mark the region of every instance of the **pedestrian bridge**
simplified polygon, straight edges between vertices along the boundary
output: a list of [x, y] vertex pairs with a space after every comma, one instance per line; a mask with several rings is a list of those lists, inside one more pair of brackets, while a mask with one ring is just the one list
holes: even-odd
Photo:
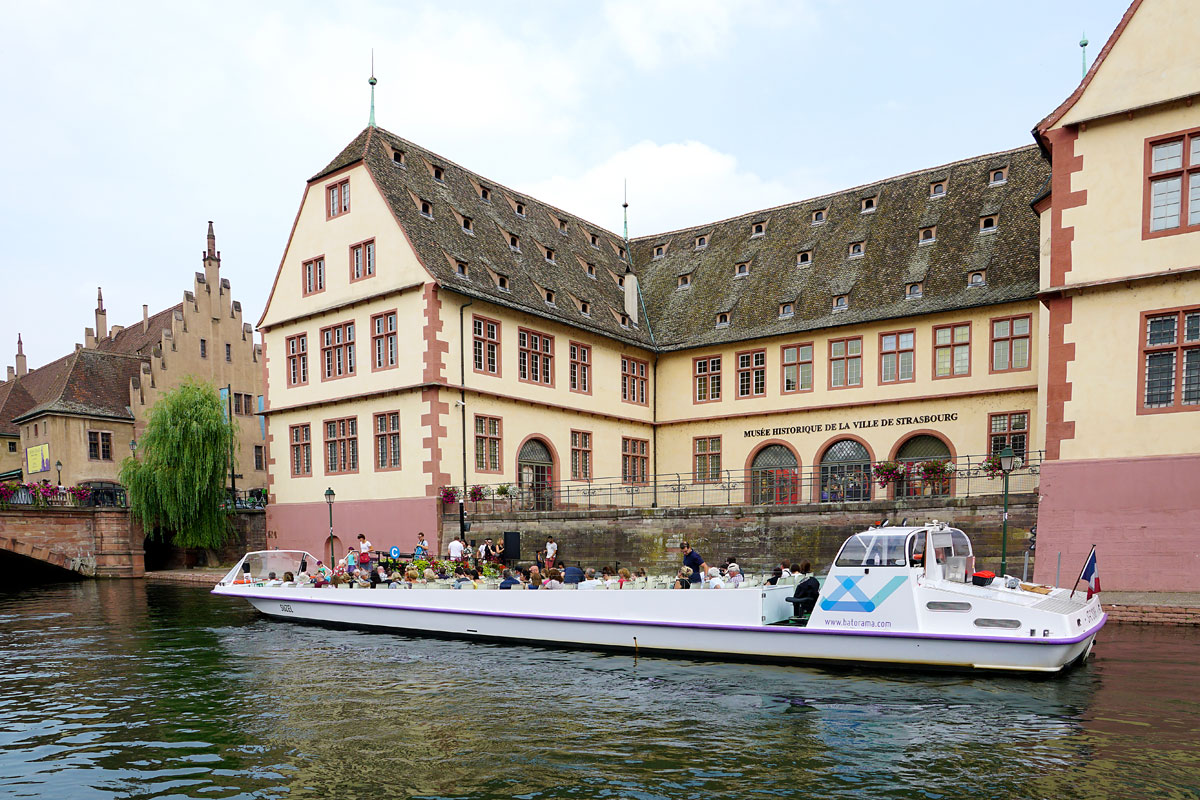
[[11, 505], [0, 509], [0, 550], [50, 566], [89, 577], [142, 577], [144, 573], [144, 536], [139, 525], [132, 524], [128, 509], [105, 507], [65, 507], [30, 505]]

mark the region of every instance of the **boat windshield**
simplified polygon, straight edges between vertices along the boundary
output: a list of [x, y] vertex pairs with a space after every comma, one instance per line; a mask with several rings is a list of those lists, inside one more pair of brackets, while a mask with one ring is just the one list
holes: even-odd
[[[969, 539], [964, 532], [958, 529], [950, 528], [933, 532], [933, 543], [940, 561], [953, 557], [969, 557], [973, 554]], [[913, 552], [909, 555], [915, 555], [914, 563], [919, 566], [926, 547], [926, 531], [918, 531], [913, 538]]]
[[236, 582], [269, 580], [273, 572], [279, 580], [287, 571], [296, 574], [305, 571], [312, 572], [316, 570], [317, 558], [304, 551], [278, 550], [249, 552], [222, 580], [221, 584], [230, 584]]
[[855, 535], [845, 542], [836, 561], [836, 566], [902, 566], [906, 565], [905, 548], [906, 534], [877, 531], [867, 531]]

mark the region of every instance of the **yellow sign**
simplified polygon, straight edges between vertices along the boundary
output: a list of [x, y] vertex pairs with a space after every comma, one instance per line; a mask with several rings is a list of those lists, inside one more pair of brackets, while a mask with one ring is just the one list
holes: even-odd
[[49, 451], [49, 444], [42, 444], [27, 449], [27, 461], [26, 474], [32, 474], [49, 471], [50, 470]]

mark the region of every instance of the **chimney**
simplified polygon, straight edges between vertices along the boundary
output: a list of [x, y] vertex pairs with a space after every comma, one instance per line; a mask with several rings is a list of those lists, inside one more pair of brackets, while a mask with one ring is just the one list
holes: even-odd
[[7, 366], [7, 381], [12, 381], [15, 377], [15, 372], [13, 366]]
[[148, 329], [148, 305], [143, 303], [143, 318], [142, 325], [143, 333], [146, 333]]
[[638, 324], [639, 320], [639, 295], [638, 280], [636, 275], [632, 270], [627, 268], [624, 278], [624, 309], [625, 313], [633, 324]]
[[27, 374], [27, 360], [23, 350], [22, 336], [18, 333], [18, 339], [17, 352], [15, 361], [16, 365], [15, 372], [18, 377], [23, 376]]
[[108, 338], [107, 315], [103, 305], [102, 290], [98, 287], [97, 307], [95, 313], [95, 335], [97, 340]]

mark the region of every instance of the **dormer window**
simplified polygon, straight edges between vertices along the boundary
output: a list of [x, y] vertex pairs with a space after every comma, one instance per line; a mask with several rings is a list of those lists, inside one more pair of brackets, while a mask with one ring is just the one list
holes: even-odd
[[920, 228], [918, 241], [920, 245], [929, 244], [936, 241], [936, 226]]
[[438, 166], [434, 166], [432, 172], [434, 180], [440, 183], [445, 183], [445, 173], [444, 169]]
[[908, 299], [917, 299], [923, 297], [923, 288], [921, 283], [918, 282], [907, 284], [904, 296]]
[[816, 225], [823, 224], [826, 220], [826, 214], [825, 210], [819, 210], [812, 212], [811, 224]]
[[589, 235], [590, 243], [592, 247], [597, 248], [599, 247], [599, 239], [597, 235], [593, 233]]
[[620, 324], [622, 328], [628, 329], [630, 326], [630, 317], [626, 314], [620, 314]]
[[840, 295], [834, 297], [832, 310], [835, 312], [840, 312], [848, 309], [848, 295]]
[[618, 254], [621, 259], [624, 259], [626, 256], [626, 251], [624, 247], [619, 246], [617, 249]]
[[398, 150], [394, 150], [392, 154], [392, 159], [395, 166], [402, 167], [406, 167], [404, 151]]
[[591, 263], [586, 263], [586, 273], [589, 278], [596, 279], [596, 272], [595, 265]]
[[462, 222], [462, 228], [465, 233], [473, 234], [473, 222], [472, 218], [468, 217], [463, 217]]
[[520, 252], [519, 236], [515, 234], [510, 234], [510, 239], [509, 243], [510, 245], [510, 249], [515, 252]]
[[790, 318], [794, 316], [794, 304], [789, 302], [780, 305], [779, 312], [779, 318]]
[[545, 250], [545, 260], [550, 263], [555, 263], [555, 252], [553, 248], [546, 247]]
[[930, 184], [930, 198], [939, 198], [945, 196], [946, 192], [946, 184], [942, 181], [937, 181]]
[[479, 192], [479, 196], [482, 202], [489, 203], [491, 202], [491, 190], [485, 186], [481, 186]]
[[736, 264], [735, 269], [735, 277], [738, 278], [748, 276], [750, 271], [750, 264], [747, 262]]
[[707, 247], [708, 243], [707, 236], [698, 236], [695, 241], [695, 249], [703, 249]]
[[625, 280], [623, 275], [621, 276], [616, 276], [616, 282], [619, 288], [625, 288]]
[[757, 222], [752, 224], [752, 237], [757, 237], [761, 236], [765, 234], [765, 222]]
[[683, 274], [678, 276], [677, 283], [677, 288], [685, 288], [690, 287], [691, 283], [691, 273], [687, 274]]
[[555, 305], [555, 292], [547, 288], [544, 292], [544, 297], [547, 304], [552, 306]]
[[420, 211], [421, 215], [432, 220], [432, 205], [429, 201], [422, 199], [420, 202]]
[[807, 250], [798, 252], [796, 262], [798, 266], [809, 266], [812, 262], [812, 250]]
[[876, 210], [877, 196], [870, 197], [864, 198], [861, 201], [860, 212], [864, 214], [872, 213]]
[[654, 247], [654, 259], [660, 259], [664, 257], [665, 253], [665, 246], [659, 245]]
[[561, 235], [566, 236], [568, 235], [568, 224], [566, 220], [560, 218], [558, 221], [558, 228]]
[[468, 264], [464, 261], [460, 260], [456, 260], [456, 274], [461, 277], [468, 277]]
[[864, 244], [861, 242], [850, 243], [848, 254], [848, 258], [856, 258], [864, 256]]
[[581, 314], [585, 316], [590, 316], [590, 304], [586, 301], [579, 301], [579, 309]]
[[986, 285], [986, 271], [974, 271], [969, 274], [968, 283], [968, 287], [980, 287]]
[[980, 233], [987, 233], [994, 232], [997, 228], [997, 217], [993, 215], [989, 215], [980, 218]]
[[722, 312], [717, 315], [716, 322], [716, 327], [720, 328], [729, 326], [730, 322], [730, 315], [726, 312]]
[[994, 168], [990, 171], [989, 184], [993, 186], [1003, 184], [1007, 182], [1008, 167]]
[[517, 202], [515, 205], [515, 212], [517, 216], [524, 217], [526, 216], [525, 207], [524, 203]]
[[509, 281], [507, 276], [503, 275], [497, 275], [496, 280], [497, 288], [502, 291], [506, 292], [510, 291]]

